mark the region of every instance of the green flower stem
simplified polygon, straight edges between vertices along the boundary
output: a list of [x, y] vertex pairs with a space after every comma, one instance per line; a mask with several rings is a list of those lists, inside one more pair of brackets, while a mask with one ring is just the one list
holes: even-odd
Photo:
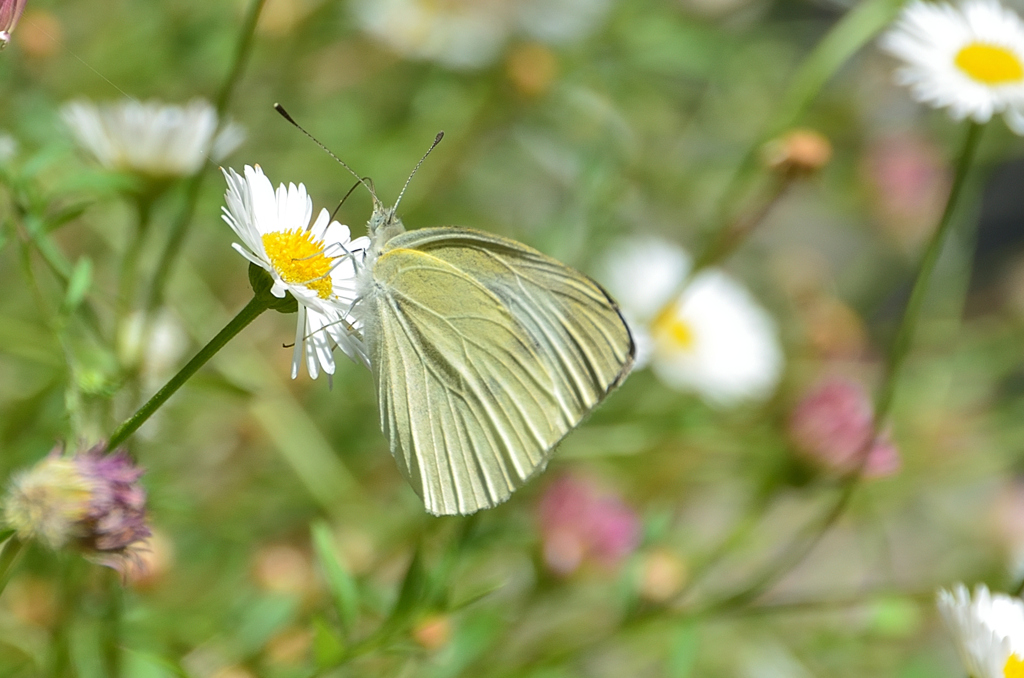
[[839, 496], [814, 527], [808, 528], [800, 546], [795, 544], [784, 550], [782, 555], [743, 589], [701, 608], [701, 613], [726, 610], [742, 606], [756, 599], [776, 581], [803, 561], [844, 513], [859, 483], [867, 456], [891, 409], [900, 373], [910, 348], [921, 313], [932, 275], [951, 228], [958, 203], [980, 141], [982, 125], [970, 122], [955, 168], [954, 179], [943, 214], [921, 258], [912, 291], [890, 350], [875, 403], [873, 432], [859, 453], [859, 466], [844, 479]]
[[[36, 253], [59, 283], [64, 294], [69, 286], [73, 267], [49, 236], [42, 216], [32, 213], [28, 205], [15, 200], [13, 213], [14, 223], [21, 240]], [[81, 301], [79, 312], [86, 328], [90, 330], [96, 339], [104, 343], [105, 339], [99, 314], [88, 297]], [[30, 263], [28, 269], [30, 279], [34, 279]]]
[[148, 233], [152, 209], [152, 201], [149, 197], [141, 195], [136, 198], [137, 221], [134, 228], [128, 237], [128, 242], [121, 263], [117, 300], [118, 318], [123, 320], [130, 312], [134, 303], [133, 293], [137, 286], [136, 276], [143, 244]]
[[979, 143], [983, 125], [970, 121], [963, 146], [956, 163], [954, 179], [947, 202], [939, 223], [921, 259], [917, 276], [901, 322], [890, 350], [881, 386], [875, 404], [876, 427], [880, 426], [890, 411], [899, 374], [912, 342], [922, 307], [932, 275], [952, 225], [954, 214]]
[[176, 391], [237, 334], [270, 307], [266, 297], [254, 297], [234, 318], [146, 403], [111, 435], [108, 445], [112, 450], [122, 443], [158, 410]]
[[0, 593], [1, 595], [11, 578], [22, 555], [24, 550], [24, 543], [15, 536], [11, 536], [6, 542], [0, 555]]
[[[159, 306], [162, 301], [165, 286], [185, 240], [195, 209], [205, 175], [205, 165], [187, 182], [184, 204], [181, 211], [171, 226], [168, 238], [159, 259], [150, 285], [146, 306], [146, 310], [152, 310]], [[231, 68], [218, 94], [216, 101], [217, 122], [222, 123], [226, 112], [238, 83], [249, 60], [257, 24], [266, 0], [252, 0], [242, 27]]]
[[832, 77], [856, 52], [890, 24], [904, 3], [904, 0], [865, 0], [846, 13], [828, 32], [799, 66], [782, 97], [782, 103], [766, 124], [764, 130], [743, 156], [728, 182], [711, 220], [713, 227], [720, 231], [727, 228], [731, 208], [740, 201], [755, 177], [762, 146], [768, 140], [796, 124]]
[[106, 573], [105, 592], [106, 609], [102, 621], [102, 642], [107, 668], [107, 675], [111, 678], [120, 678], [123, 672], [122, 661], [122, 623], [124, 608], [124, 598], [125, 592], [122, 585], [120, 573], [114, 570]]
[[798, 175], [793, 172], [781, 172], [773, 178], [760, 205], [754, 210], [731, 222], [727, 223], [713, 234], [704, 248], [697, 257], [688, 275], [686, 285], [700, 271], [721, 261], [730, 255], [759, 225], [792, 185]]

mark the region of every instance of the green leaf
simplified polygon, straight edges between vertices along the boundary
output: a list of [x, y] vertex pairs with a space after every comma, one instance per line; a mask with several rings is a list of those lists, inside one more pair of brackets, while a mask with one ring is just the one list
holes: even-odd
[[454, 612], [462, 609], [490, 596], [505, 587], [505, 583], [498, 583], [470, 595], [465, 598], [454, 603], [446, 609], [450, 612]]
[[672, 647], [670, 648], [666, 664], [666, 675], [670, 678], [687, 678], [692, 675], [699, 648], [699, 635], [697, 626], [691, 622], [679, 627], [672, 638]]
[[264, 646], [269, 639], [293, 622], [299, 609], [299, 601], [292, 596], [273, 595], [258, 599], [245, 610], [235, 632], [235, 637], [244, 654], [252, 654]]
[[83, 202], [78, 202], [62, 207], [46, 217], [45, 222], [45, 230], [49, 232], [53, 231], [70, 222], [80, 217], [91, 205], [91, 203]]
[[70, 658], [74, 671], [74, 675], [78, 678], [104, 678], [105, 669], [102, 657], [100, 635], [98, 627], [94, 620], [86, 619], [77, 619], [71, 625], [68, 641]]
[[183, 669], [171, 661], [155, 654], [126, 648], [125, 653], [125, 666], [124, 675], [134, 678], [170, 678], [174, 677], [189, 678]]
[[351, 632], [357, 619], [359, 594], [354, 580], [337, 557], [330, 528], [324, 521], [318, 521], [312, 525], [313, 544], [319, 561], [331, 592], [339, 618], [346, 636]]
[[420, 544], [417, 545], [403, 581], [397, 601], [385, 625], [396, 626], [410, 618], [420, 605], [427, 589], [428, 581], [427, 575], [423, 562]]
[[342, 639], [329, 628], [322, 618], [318, 618], [313, 621], [314, 632], [313, 647], [314, 658], [318, 669], [323, 670], [338, 664], [344, 656], [345, 650], [345, 645]]
[[85, 297], [92, 283], [92, 261], [87, 257], [81, 257], [75, 264], [69, 279], [64, 304], [65, 310], [69, 312], [74, 311], [81, 303]]

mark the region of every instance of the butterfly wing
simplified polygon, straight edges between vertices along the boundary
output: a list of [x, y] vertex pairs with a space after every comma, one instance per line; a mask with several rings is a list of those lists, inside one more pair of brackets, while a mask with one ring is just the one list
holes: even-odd
[[373, 268], [373, 290], [369, 297], [369, 351], [377, 385], [382, 429], [401, 470], [432, 514], [468, 514], [503, 502], [530, 477], [545, 466], [554, 446], [627, 375], [634, 357], [633, 339], [614, 302], [590, 278], [520, 243], [481, 232], [452, 228], [435, 228], [405, 232], [387, 242]]

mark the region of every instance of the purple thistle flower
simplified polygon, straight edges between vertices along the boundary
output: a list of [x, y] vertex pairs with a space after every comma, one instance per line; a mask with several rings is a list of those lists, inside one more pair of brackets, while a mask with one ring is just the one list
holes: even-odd
[[124, 572], [127, 561], [132, 560], [151, 533], [146, 523], [146, 493], [138, 481], [143, 472], [122, 449], [107, 454], [105, 444], [101, 444], [66, 457], [59, 446], [32, 468], [15, 476], [3, 502], [3, 520], [22, 540], [36, 539], [55, 549], [72, 546], [90, 560]]
[[4, 48], [11, 39], [11, 34], [17, 23], [24, 9], [26, 0], [0, 0], [0, 49]]

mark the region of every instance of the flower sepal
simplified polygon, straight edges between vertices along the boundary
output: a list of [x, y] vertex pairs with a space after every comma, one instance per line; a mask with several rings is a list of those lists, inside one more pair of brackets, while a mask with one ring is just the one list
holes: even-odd
[[271, 293], [274, 282], [272, 276], [262, 267], [250, 262], [248, 269], [249, 282], [257, 299], [264, 303], [267, 308], [285, 314], [296, 313], [298, 309], [297, 301], [290, 292], [286, 292], [284, 297], [277, 297]]

